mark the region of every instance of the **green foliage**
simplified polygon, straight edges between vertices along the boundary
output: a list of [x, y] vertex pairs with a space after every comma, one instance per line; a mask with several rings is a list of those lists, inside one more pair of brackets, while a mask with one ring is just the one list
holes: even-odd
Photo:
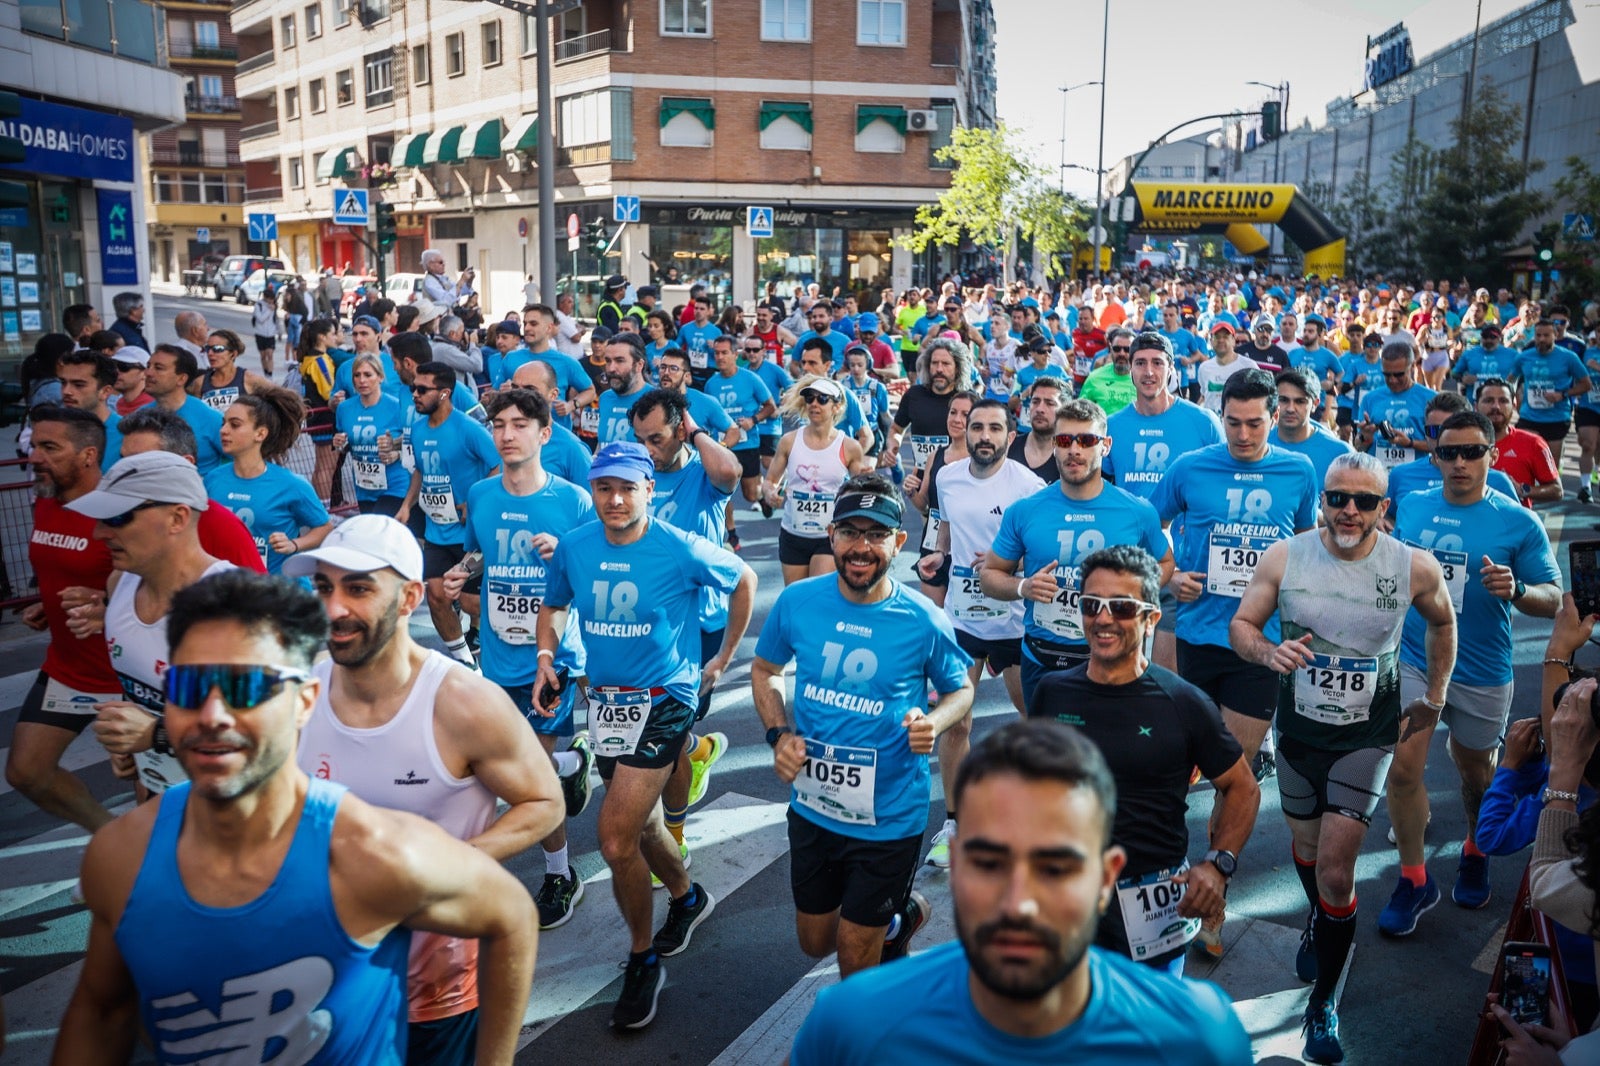
[[[1600, 242], [1561, 242], [1555, 245], [1557, 265], [1562, 274], [1561, 298], [1574, 307], [1600, 290]], [[1586, 214], [1600, 221], [1600, 175], [1579, 156], [1573, 155], [1566, 160], [1566, 172], [1554, 182], [1551, 206], [1555, 214], [1561, 216], [1570, 213]]]

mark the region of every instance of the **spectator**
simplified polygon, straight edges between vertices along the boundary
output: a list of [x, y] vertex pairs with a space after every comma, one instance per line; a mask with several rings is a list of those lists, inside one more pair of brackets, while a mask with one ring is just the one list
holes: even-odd
[[151, 346], [146, 339], [142, 329], [142, 325], [145, 313], [145, 305], [143, 295], [137, 292], [119, 292], [113, 298], [113, 307], [117, 317], [110, 328], [121, 336], [127, 344], [150, 351]]

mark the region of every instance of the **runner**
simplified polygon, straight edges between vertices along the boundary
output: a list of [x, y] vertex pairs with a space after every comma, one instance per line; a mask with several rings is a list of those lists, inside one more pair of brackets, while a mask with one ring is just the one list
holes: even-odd
[[299, 435], [304, 408], [300, 398], [288, 390], [272, 386], [238, 397], [226, 412], [221, 433], [224, 452], [232, 461], [215, 469], [205, 478], [206, 492], [227, 504], [251, 532], [258, 553], [266, 561], [269, 574], [279, 572], [288, 556], [318, 546], [334, 527], [327, 510], [307, 481], [280, 464]]
[[610, 338], [605, 345], [606, 374], [610, 388], [600, 393], [597, 438], [599, 446], [615, 442], [630, 441], [632, 432], [629, 413], [632, 403], [649, 388], [644, 378], [645, 356], [643, 343], [635, 335], [618, 335]]
[[[1387, 495], [1390, 502], [1382, 523], [1385, 532], [1392, 532], [1398, 520], [1401, 507], [1413, 494], [1440, 486], [1445, 478], [1431, 453], [1389, 470]], [[1454, 414], [1472, 409], [1461, 393], [1439, 392], [1429, 401], [1425, 414], [1425, 434], [1436, 441], [1441, 426]], [[1520, 502], [1518, 487], [1504, 472], [1490, 468], [1487, 487]]]
[[189, 382], [197, 379], [200, 371], [192, 354], [176, 345], [158, 344], [151, 355], [146, 374], [146, 389], [159, 409], [178, 415], [188, 423], [195, 436], [197, 445], [196, 464], [202, 477], [226, 460], [220, 445], [221, 415], [187, 391]]
[[[835, 379], [830, 360], [832, 351], [826, 341], [818, 337], [813, 337], [799, 345], [798, 361], [791, 363], [790, 369], [795, 371], [796, 379], [809, 375]], [[876, 442], [872, 427], [867, 422], [865, 414], [853, 391], [846, 389], [844, 396], [844, 414], [838, 426], [860, 445], [864, 453], [873, 448]], [[780, 398], [794, 388], [792, 380], [783, 393], [777, 394]]]
[[683, 396], [697, 423], [717, 435], [721, 443], [730, 448], [739, 440], [742, 431], [735, 425], [725, 409], [701, 388], [690, 386], [691, 366], [688, 355], [680, 348], [669, 348], [657, 358], [657, 369], [662, 388], [676, 391]]
[[1336, 415], [1336, 427], [1341, 439], [1351, 443], [1355, 436], [1355, 415], [1368, 391], [1378, 388], [1383, 373], [1381, 355], [1383, 340], [1380, 334], [1373, 331], [1354, 343], [1353, 350], [1342, 358], [1343, 373]]
[[308, 779], [295, 763], [296, 732], [311, 714], [319, 688], [309, 669], [328, 627], [314, 596], [286, 581], [236, 572], [205, 581], [175, 596], [165, 710], [184, 769], [195, 779], [97, 832], [84, 857], [83, 886], [92, 919], [85, 968], [62, 1023], [53, 1062], [127, 1061], [135, 1048], [135, 1009], [161, 1063], [189, 1063], [213, 1050], [247, 1061], [339, 1061], [395, 1066], [405, 1060], [405, 958], [411, 930], [449, 933], [481, 944], [484, 980], [475, 1062], [503, 1066], [511, 1062], [531, 981], [537, 936], [530, 901], [515, 879], [486, 856], [412, 816], [369, 806], [332, 783]]
[[[549, 424], [550, 436], [541, 449], [540, 465], [550, 473], [576, 485], [586, 485], [592, 461], [592, 453], [576, 433], [560, 425], [552, 416]], [[553, 410], [559, 394], [559, 387], [554, 369], [550, 363], [535, 359], [518, 367], [508, 384], [508, 388], [533, 391], [545, 400], [547, 409]]]
[[[553, 662], [570, 608], [577, 604], [589, 661], [591, 693], [598, 703], [591, 718], [595, 749], [607, 788], [600, 815], [601, 847], [612, 873], [612, 886], [632, 941], [622, 989], [611, 1019], [615, 1028], [642, 1028], [652, 1022], [666, 974], [661, 959], [687, 949], [693, 932], [715, 906], [709, 891], [689, 880], [681, 858], [655, 811], [691, 725], [698, 694], [724, 673], [748, 625], [756, 584], [755, 574], [726, 549], [648, 517], [655, 469], [647, 451], [639, 444], [612, 443], [599, 451], [590, 479], [600, 521], [582, 526], [560, 541], [549, 566], [551, 576], [537, 623], [538, 656], [542, 661], [535, 681], [534, 709], [542, 714], [554, 708], [543, 692], [560, 684]], [[732, 596], [723, 647], [703, 670], [695, 653], [696, 608], [701, 587], [719, 588]], [[649, 874], [655, 872], [671, 894], [667, 919], [652, 940]]]
[[857, 343], [847, 347], [845, 354], [845, 376], [841, 382], [856, 400], [862, 412], [864, 422], [872, 434], [873, 443], [865, 449], [866, 455], [875, 462], [887, 440], [891, 416], [888, 392], [883, 382], [871, 374], [872, 358], [870, 351], [865, 345]]
[[878, 464], [882, 468], [899, 466], [902, 435], [909, 429], [913, 471], [923, 478], [936, 448], [951, 442], [946, 433], [946, 417], [951, 398], [972, 377], [970, 349], [958, 341], [936, 337], [925, 345], [914, 383], [903, 394], [894, 416], [894, 427]]
[[712, 298], [702, 293], [693, 297], [692, 304], [693, 319], [679, 327], [676, 346], [685, 353], [685, 361], [694, 385], [699, 388], [713, 374], [711, 341], [723, 333], [712, 321]]
[[394, 516], [402, 505], [409, 482], [409, 475], [400, 459], [399, 441], [408, 435], [405, 411], [398, 400], [385, 391], [386, 372], [378, 356], [366, 353], [355, 356], [351, 373], [356, 399], [340, 403], [335, 412], [337, 431], [331, 442], [336, 451], [348, 450], [352, 464], [357, 506], [361, 513]]
[[[905, 539], [899, 495], [886, 475], [875, 473], [852, 478], [841, 487], [826, 530], [838, 571], [792, 585], [779, 595], [762, 630], [751, 669], [752, 691], [779, 778], [792, 785], [788, 819], [792, 887], [800, 948], [814, 959], [837, 953], [841, 977], [907, 954], [910, 939], [929, 916], [929, 903], [911, 888], [927, 820], [928, 762], [936, 738], [970, 714], [973, 694], [969, 660], [944, 616], [887, 575]], [[784, 668], [795, 662], [795, 699], [792, 711], [786, 706]], [[939, 698], [925, 712], [930, 686]]]
[[[762, 340], [759, 333], [743, 338], [742, 350], [748, 369], [764, 381], [775, 401], [780, 401], [794, 381], [776, 360], [782, 356], [781, 346], [776, 348]], [[766, 478], [779, 439], [784, 431], [782, 419], [775, 411], [759, 424], [759, 452], [762, 476]], [[757, 504], [765, 517], [770, 518], [774, 511], [758, 491]], [[763, 310], [770, 316], [771, 308], [757, 308], [758, 324]]]
[[830, 299], [822, 298], [814, 302], [805, 314], [809, 328], [798, 335], [790, 351], [790, 359], [797, 362], [807, 342], [813, 339], [821, 339], [827, 346], [827, 373], [831, 376], [842, 371], [844, 366], [843, 352], [852, 340], [847, 334], [834, 328], [834, 304]]
[[[431, 620], [448, 653], [468, 666], [476, 668], [454, 600], [444, 591], [443, 574], [460, 561], [465, 552], [464, 508], [470, 487], [493, 474], [500, 461], [488, 432], [474, 420], [454, 409], [452, 394], [456, 384], [455, 372], [443, 363], [425, 362], [417, 366], [411, 386], [416, 411], [423, 417], [412, 423], [408, 435], [416, 465], [405, 498], [395, 518], [406, 524], [413, 506], [419, 503], [426, 518], [424, 544], [426, 589]], [[470, 585], [461, 592], [460, 601], [468, 617], [478, 616], [478, 590]]]
[[1554, 454], [1559, 455], [1572, 418], [1572, 401], [1586, 395], [1593, 385], [1584, 361], [1568, 347], [1557, 343], [1557, 329], [1549, 320], [1541, 320], [1533, 327], [1533, 345], [1519, 353], [1513, 365], [1513, 375], [1521, 381], [1522, 397], [1517, 419], [1523, 428], [1544, 438]]
[[[715, 372], [703, 386], [704, 392], [720, 405], [738, 432], [730, 448], [742, 467], [739, 484], [744, 500], [753, 504], [761, 499], [762, 476], [758, 423], [776, 415], [777, 407], [772, 393], [762, 378], [755, 373], [738, 365], [738, 340], [724, 334], [712, 340], [712, 350]], [[726, 540], [736, 551], [741, 544], [734, 522], [732, 497], [724, 504]]]
[[1527, 506], [1561, 501], [1564, 492], [1557, 465], [1549, 446], [1540, 435], [1512, 425], [1515, 415], [1514, 390], [1509, 383], [1496, 379], [1480, 379], [1475, 408], [1489, 420], [1494, 429], [1495, 458], [1493, 468], [1508, 475], [1519, 487], [1519, 499]]
[[782, 504], [778, 551], [786, 586], [807, 577], [823, 575], [835, 569], [835, 560], [826, 530], [839, 487], [847, 478], [864, 470], [868, 465], [859, 443], [846, 435], [838, 426], [843, 418], [847, 393], [843, 387], [829, 377], [807, 374], [802, 376], [784, 399], [782, 413], [787, 417], [804, 417], [805, 423], [781, 437], [763, 489], [766, 501], [775, 508]]
[[111, 405], [117, 373], [114, 361], [108, 357], [97, 353], [83, 351], [66, 353], [57, 360], [55, 375], [61, 390], [60, 402], [62, 406], [84, 410], [95, 416], [105, 428], [106, 438], [101, 457], [102, 471], [106, 471], [120, 457], [121, 447], [120, 417]]
[[1318, 406], [1316, 388], [1303, 369], [1285, 369], [1275, 375], [1278, 400], [1278, 419], [1268, 438], [1271, 445], [1304, 455], [1312, 461], [1319, 482], [1324, 479], [1329, 465], [1336, 456], [1352, 451], [1351, 447], [1325, 428], [1319, 418], [1313, 417], [1313, 409]]
[[[1227, 383], [1233, 375], [1242, 371], [1259, 368], [1260, 363], [1249, 354], [1239, 354], [1235, 349], [1235, 330], [1229, 323], [1220, 320], [1212, 324], [1210, 338], [1213, 355], [1197, 366], [1195, 372], [1196, 385], [1203, 404], [1207, 409], [1220, 416], [1222, 412], [1221, 399]], [[1264, 351], [1253, 344], [1248, 344], [1243, 347], [1246, 353], [1259, 353], [1261, 358], [1268, 359], [1271, 352], [1282, 356], [1282, 350], [1273, 345]], [[1255, 324], [1256, 337], [1270, 336], [1271, 322], [1258, 318]]]
[[262, 375], [237, 365], [237, 361], [244, 353], [244, 346], [241, 338], [231, 330], [217, 329], [210, 332], [206, 345], [202, 349], [210, 363], [202, 373], [200, 396], [203, 402], [220, 413], [225, 413], [227, 409], [239, 396], [272, 386], [272, 382]]
[[[981, 398], [976, 392], [962, 391], [951, 397], [946, 416], [946, 427], [950, 442], [937, 448], [929, 462], [926, 475], [916, 470], [904, 476], [903, 488], [909, 500], [923, 515], [925, 520], [922, 538], [919, 544], [919, 560], [936, 550], [943, 520], [940, 512], [937, 491], [937, 473], [943, 466], [966, 459], [968, 455], [965, 435], [967, 420], [973, 407]], [[946, 559], [933, 579], [920, 579], [920, 592], [938, 606], [944, 606], [949, 580], [950, 560]]]
[[[1227, 731], [1213, 701], [1197, 688], [1147, 659], [1145, 639], [1155, 628], [1161, 578], [1169, 571], [1141, 546], [1118, 544], [1091, 552], [1078, 566], [1082, 626], [1089, 641], [1089, 658], [1077, 667], [1043, 676], [1027, 709], [1031, 718], [1051, 718], [1080, 728], [1102, 751], [1117, 787], [1117, 807], [1110, 842], [1126, 851], [1127, 862], [1116, 884], [1116, 899], [1099, 928], [1096, 944], [1182, 977], [1186, 947], [1200, 929], [1202, 916], [1218, 923], [1224, 916], [1226, 891], [1259, 812], [1259, 788], [1235, 738]], [[1226, 800], [1227, 819], [1214, 828], [1209, 851], [1193, 868], [1188, 863], [1187, 797], [1196, 768]]]
[[[1511, 613], [1513, 606], [1525, 615], [1551, 619], [1560, 607], [1560, 573], [1538, 516], [1486, 488], [1494, 454], [1492, 424], [1477, 412], [1461, 412], [1443, 422], [1434, 457], [1444, 475], [1441, 487], [1409, 496], [1394, 535], [1411, 546], [1432, 552], [1444, 569], [1445, 582], [1458, 624], [1459, 649], [1442, 718], [1450, 729], [1448, 749], [1459, 775], [1468, 824], [1452, 898], [1460, 907], [1481, 908], [1489, 902], [1488, 861], [1474, 842], [1479, 803], [1492, 777], [1513, 694]], [[1379, 919], [1379, 931], [1393, 938], [1412, 934], [1420, 916], [1439, 902], [1441, 892], [1424, 865], [1423, 837], [1429, 814], [1429, 799], [1423, 780], [1432, 726], [1399, 743], [1387, 783], [1388, 806], [1400, 857], [1400, 881]], [[1428, 665], [1422, 617], [1414, 615], [1406, 620], [1401, 648], [1400, 689], [1407, 702], [1423, 691]]]
[[1048, 376], [1035, 379], [1023, 392], [1023, 417], [1028, 418], [1029, 432], [1014, 439], [1007, 453], [1008, 458], [1025, 466], [1046, 483], [1058, 481], [1060, 474], [1055, 452], [1054, 441], [1058, 411], [1070, 398], [1070, 390], [1063, 378]]
[[[991, 674], [1000, 676], [1017, 713], [1025, 711], [1020, 676], [1024, 614], [1021, 603], [1008, 605], [984, 594], [982, 574], [1006, 509], [1045, 487], [1045, 483], [1020, 463], [1005, 457], [1014, 434], [1009, 408], [999, 400], [982, 400], [975, 405], [966, 423], [967, 458], [941, 467], [936, 475], [942, 518], [935, 551], [921, 558], [916, 568], [923, 580], [931, 580], [947, 567], [950, 591], [943, 602], [961, 649], [973, 660], [967, 675], [975, 690], [986, 666]], [[949, 726], [938, 754], [944, 795], [953, 796], [955, 774], [969, 747], [972, 723], [970, 711]], [[927, 861], [940, 868], [949, 868], [949, 842], [955, 834], [956, 811], [947, 803], [945, 823], [934, 839]]]
[[[561, 823], [560, 789], [547, 761], [534, 756], [534, 739], [501, 687], [411, 640], [408, 619], [424, 601], [422, 552], [407, 529], [392, 518], [374, 515], [347, 520], [319, 547], [289, 561], [284, 576], [309, 579], [328, 616], [328, 659], [310, 670], [317, 683], [315, 705], [303, 728], [295, 757], [302, 772], [343, 785], [363, 801], [422, 817], [500, 862], [522, 852]], [[446, 1065], [470, 1063], [479, 1023], [477, 942], [419, 933], [410, 946], [408, 1061]], [[497, 800], [508, 808], [497, 818]]]
[[[1381, 532], [1388, 472], [1376, 457], [1352, 453], [1333, 460], [1322, 493], [1322, 527], [1274, 544], [1263, 554], [1229, 629], [1232, 647], [1242, 658], [1278, 674], [1279, 794], [1292, 834], [1292, 857], [1310, 908], [1296, 963], [1298, 977], [1314, 984], [1305, 1017], [1305, 1058], [1316, 1063], [1343, 1063], [1334, 995], [1348, 960], [1356, 928], [1355, 863], [1396, 747], [1430, 735], [1444, 704], [1457, 646], [1456, 620], [1441, 565], [1429, 555]], [[1398, 651], [1402, 629], [1414, 626], [1425, 653], [1415, 692], [1403, 696]], [[1281, 638], [1267, 635], [1268, 625], [1281, 625]]]
[[1369, 387], [1363, 396], [1355, 417], [1355, 444], [1358, 449], [1377, 456], [1387, 467], [1393, 468], [1433, 450], [1434, 442], [1424, 433], [1426, 404], [1436, 393], [1414, 381], [1415, 364], [1414, 343], [1407, 340], [1386, 342], [1381, 350], [1382, 372], [1385, 388]]
[[1209, 984], [1171, 978], [1092, 946], [1100, 913], [1124, 866], [1125, 855], [1110, 842], [1117, 803], [1115, 785], [1096, 746], [1075, 731], [1053, 722], [1031, 721], [1007, 725], [975, 747], [956, 783], [965, 817], [950, 874], [958, 944], [944, 944], [910, 960], [823, 990], [797, 1034], [789, 1060], [792, 1066], [876, 1066], [883, 1063], [939, 1062], [960, 1066], [988, 1066], [1003, 1062], [1179, 1062], [1220, 1066], [1251, 1061], [1250, 1040], [1222, 991]]
[[[1130, 404], [1137, 391], [1131, 379], [1130, 353], [1135, 340], [1133, 335], [1121, 329], [1115, 330], [1109, 347], [1111, 357], [1109, 361], [1092, 371], [1077, 390], [1080, 397], [1095, 403], [1111, 416]], [[1162, 334], [1147, 330], [1164, 343], [1171, 345]]]

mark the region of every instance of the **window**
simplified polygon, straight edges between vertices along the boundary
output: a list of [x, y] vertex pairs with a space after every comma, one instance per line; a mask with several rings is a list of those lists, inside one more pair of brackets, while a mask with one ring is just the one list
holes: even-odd
[[813, 119], [810, 103], [794, 101], [762, 101], [759, 112], [760, 147], [764, 149], [810, 151], [812, 144]]
[[320, 113], [326, 110], [325, 85], [324, 80], [319, 78], [312, 81], [308, 84], [308, 91], [310, 108], [312, 113]]
[[358, 14], [362, 19], [363, 25], [370, 25], [376, 22], [390, 17], [390, 0], [360, 0]]
[[336, 72], [335, 78], [336, 94], [336, 102], [338, 106], [346, 106], [354, 102], [353, 79], [353, 71], [349, 68]]
[[586, 8], [579, 6], [567, 10], [562, 13], [558, 25], [558, 39], [564, 41], [587, 35], [587, 13]]
[[199, 93], [203, 101], [220, 103], [223, 98], [223, 80], [221, 76], [215, 75], [205, 75], [197, 79]]
[[447, 66], [447, 76], [452, 77], [461, 76], [465, 71], [465, 56], [464, 33], [459, 32], [446, 36]]
[[426, 43], [412, 46], [411, 53], [411, 64], [412, 82], [419, 85], [426, 84], [431, 80], [431, 69], [429, 47]]
[[1186, 165], [1183, 169], [1183, 176], [1186, 177], [1192, 178], [1196, 176], [1196, 167], [1193, 165]]
[[393, 86], [392, 51], [386, 49], [380, 52], [364, 56], [365, 107], [371, 108], [393, 103]]
[[323, 185], [328, 184], [329, 179], [321, 177], [321, 173], [322, 169], [321, 165], [323, 158], [326, 153], [319, 152], [313, 154], [311, 161], [312, 165], [311, 169], [314, 176], [314, 183], [317, 185]]
[[280, 18], [280, 29], [281, 47], [286, 50], [296, 47], [296, 30], [294, 17], [290, 15]]
[[710, 0], [661, 0], [661, 33], [665, 35], [682, 35], [709, 36], [711, 32], [711, 17]]
[[611, 123], [610, 156], [613, 161], [630, 161], [635, 158], [634, 141], [632, 87], [615, 87], [611, 88]]
[[939, 150], [953, 143], [953, 132], [956, 120], [956, 109], [953, 101], [944, 101], [934, 100], [930, 107], [936, 112], [938, 128], [928, 134], [929, 169], [954, 170], [955, 162], [938, 159]]
[[351, 19], [352, 0], [334, 0], [334, 23], [336, 27], [343, 27], [348, 25]]
[[1139, 166], [1135, 172], [1135, 177], [1146, 178], [1150, 177], [1150, 168], [1146, 166]]
[[761, 36], [762, 40], [804, 42], [810, 41], [810, 0], [762, 0]]
[[905, 134], [907, 126], [906, 110], [902, 107], [881, 105], [857, 105], [856, 151], [866, 153], [903, 153], [905, 149]]
[[608, 89], [562, 97], [558, 102], [559, 123], [558, 132], [560, 144], [564, 149], [610, 141], [612, 113]]
[[294, 119], [299, 117], [300, 110], [299, 99], [299, 88], [292, 86], [283, 89], [283, 119]]
[[306, 6], [304, 13], [307, 39], [314, 39], [321, 36], [322, 31], [320, 3]]
[[1173, 167], [1169, 165], [1164, 165], [1159, 168], [1159, 176], [1163, 178], [1171, 178], [1173, 175]]
[[304, 188], [304, 175], [303, 160], [299, 157], [293, 157], [288, 160], [289, 187], [295, 189]]
[[502, 62], [501, 45], [501, 22], [497, 19], [482, 24], [482, 58], [483, 66], [488, 67], [498, 66]]
[[219, 24], [214, 21], [201, 21], [194, 24], [194, 42], [199, 48], [212, 49], [220, 48]]
[[224, 175], [206, 175], [203, 179], [203, 201], [208, 204], [224, 204], [229, 203], [227, 181]]
[[660, 145], [667, 146], [706, 148], [712, 145], [715, 120], [714, 107], [711, 100], [703, 98], [662, 97], [660, 104]]
[[858, 45], [905, 46], [905, 0], [858, 0]]
[[537, 49], [537, 23], [535, 15], [523, 15], [521, 20], [520, 33], [521, 42], [520, 53], [523, 57], [534, 54]]

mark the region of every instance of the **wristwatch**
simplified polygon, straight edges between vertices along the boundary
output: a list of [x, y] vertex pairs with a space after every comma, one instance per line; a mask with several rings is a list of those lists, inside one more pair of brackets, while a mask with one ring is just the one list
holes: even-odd
[[769, 747], [775, 747], [780, 738], [785, 735], [793, 733], [793, 729], [787, 726], [776, 726], [767, 730], [765, 736]]
[[1231, 879], [1237, 869], [1237, 857], [1230, 851], [1219, 849], [1213, 849], [1205, 854], [1202, 861], [1211, 863], [1226, 879]]
[[694, 444], [698, 436], [704, 434], [708, 434], [708, 431], [703, 428], [697, 426], [693, 432], [689, 436], [687, 443]]
[[1526, 583], [1522, 580], [1518, 578], [1515, 582], [1510, 602], [1516, 602], [1526, 594]]

